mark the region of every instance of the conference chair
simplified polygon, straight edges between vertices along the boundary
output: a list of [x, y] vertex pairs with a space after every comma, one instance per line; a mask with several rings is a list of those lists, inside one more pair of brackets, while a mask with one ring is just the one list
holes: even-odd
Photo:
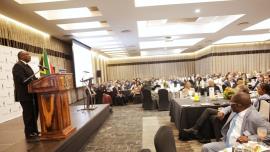
[[173, 136], [172, 129], [170, 127], [166, 126], [161, 126], [158, 130], [154, 138], [154, 143], [156, 151], [157, 152], [176, 152], [176, 148], [175, 141]]
[[103, 104], [108, 104], [112, 105], [112, 100], [111, 96], [107, 94], [103, 94], [102, 101]]
[[144, 110], [150, 110], [154, 109], [154, 103], [151, 96], [151, 91], [146, 89], [144, 89], [142, 90], [143, 98], [143, 106]]
[[259, 112], [264, 118], [270, 122], [270, 105], [269, 101], [263, 100], [261, 100], [259, 104]]
[[169, 110], [169, 106], [170, 102], [169, 104], [168, 90], [164, 89], [160, 89], [158, 92], [159, 97], [158, 106], [158, 110], [162, 111], [163, 110], [167, 110], [165, 111]]
[[142, 102], [142, 95], [140, 94], [135, 94], [133, 98], [134, 105], [135, 104], [143, 103]]

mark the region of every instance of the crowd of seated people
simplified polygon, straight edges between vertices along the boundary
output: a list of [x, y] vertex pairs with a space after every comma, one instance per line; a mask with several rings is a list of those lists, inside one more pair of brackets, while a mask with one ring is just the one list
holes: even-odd
[[[142, 103], [142, 95], [141, 91], [148, 82], [148, 86], [152, 91], [157, 93], [159, 89], [165, 88], [170, 92], [176, 92], [181, 91], [183, 97], [188, 96], [197, 92], [201, 93], [201, 95], [209, 95], [209, 88], [214, 88], [215, 94], [222, 93], [225, 88], [229, 87], [237, 89], [241, 85], [247, 85], [251, 91], [256, 91], [259, 84], [264, 83], [268, 84], [269, 80], [270, 72], [266, 73], [256, 72], [249, 74], [238, 72], [228, 72], [226, 75], [218, 74], [197, 75], [194, 74], [190, 76], [186, 77], [175, 77], [167, 79], [161, 78], [152, 78], [144, 79], [136, 78], [130, 81], [128, 80], [121, 80], [109, 81], [93, 87], [96, 93], [96, 103], [102, 103], [103, 95], [109, 95], [112, 99], [112, 105], [124, 105], [128, 103]], [[157, 96], [153, 96], [156, 100]]]
[[[147, 89], [151, 91], [152, 95], [152, 99], [158, 97], [156, 95], [159, 89], [166, 89], [171, 92], [182, 92], [182, 96], [190, 96], [194, 92], [198, 92], [202, 95], [209, 95], [210, 88], [214, 89], [214, 93], [221, 93], [228, 87], [232, 88], [238, 93], [230, 100], [231, 104], [227, 107], [219, 109], [215, 109], [207, 108], [192, 128], [188, 128], [184, 130], [188, 133], [196, 135], [200, 130], [200, 128], [205, 120], [213, 116], [221, 122], [223, 127], [214, 129], [215, 132], [219, 132], [223, 137], [216, 142], [207, 144], [203, 146], [202, 151], [213, 151], [222, 150], [225, 146], [230, 146], [236, 142], [243, 143], [247, 142], [250, 136], [256, 135], [256, 131], [253, 129], [259, 126], [265, 126], [269, 131], [269, 122], [262, 118], [258, 112], [259, 105], [261, 100], [270, 100], [270, 72], [265, 73], [257, 72], [250, 74], [235, 72], [229, 72], [225, 75], [220, 74], [204, 75], [193, 75], [186, 77], [176, 77], [168, 79], [152, 78], [143, 80], [138, 78], [134, 79], [131, 81], [125, 80], [109, 81], [100, 85], [95, 87], [96, 94], [101, 96], [105, 94], [112, 96], [112, 105], [124, 105], [135, 100], [137, 100], [142, 97], [142, 90]], [[246, 130], [235, 130], [229, 123], [236, 121], [238, 126], [243, 128]], [[257, 97], [250, 100], [250, 91], [256, 92]], [[98, 103], [102, 103], [102, 98], [98, 97]], [[224, 119], [227, 114], [228, 120]], [[237, 115], [237, 119], [233, 116], [231, 115]], [[235, 132], [232, 136], [231, 132]]]

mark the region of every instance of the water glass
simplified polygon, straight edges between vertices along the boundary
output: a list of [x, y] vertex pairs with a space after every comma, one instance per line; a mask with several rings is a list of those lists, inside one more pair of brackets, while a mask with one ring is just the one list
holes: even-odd
[[267, 135], [267, 128], [265, 127], [258, 127], [257, 130], [257, 134], [259, 138], [258, 137], [258, 141], [260, 142], [261, 145], [262, 143], [262, 142]]

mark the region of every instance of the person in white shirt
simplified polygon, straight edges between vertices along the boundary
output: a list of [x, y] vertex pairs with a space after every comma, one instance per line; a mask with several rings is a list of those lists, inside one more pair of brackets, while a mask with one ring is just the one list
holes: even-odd
[[244, 143], [248, 142], [249, 138], [253, 137], [257, 137], [256, 132], [257, 134], [257, 128], [259, 127], [263, 127], [267, 128], [268, 135], [270, 132], [270, 123], [265, 120], [251, 104], [251, 102], [249, 94], [242, 92], [240, 92], [233, 96], [230, 102], [231, 104], [231, 108], [233, 112], [230, 115], [227, 121], [224, 125], [221, 131], [221, 132], [223, 136], [223, 141], [219, 142], [214, 142], [203, 145], [202, 150], [202, 152], [216, 152], [224, 149], [228, 147], [231, 147], [238, 142], [239, 143]]
[[257, 90], [259, 97], [255, 99], [254, 103], [253, 101], [253, 105], [258, 111], [260, 106], [260, 101], [263, 100], [270, 100], [270, 85], [265, 83], [261, 83], [257, 88]]

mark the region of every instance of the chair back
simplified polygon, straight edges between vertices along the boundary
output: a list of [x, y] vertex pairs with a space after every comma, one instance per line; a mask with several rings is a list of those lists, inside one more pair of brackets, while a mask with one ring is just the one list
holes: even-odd
[[270, 103], [265, 100], [261, 100], [259, 103], [259, 112], [263, 117], [264, 118], [269, 121], [270, 121]]
[[156, 152], [176, 152], [176, 148], [175, 141], [173, 136], [172, 129], [170, 127], [166, 126], [161, 126], [158, 130], [154, 138], [154, 141]]
[[147, 89], [143, 89], [142, 91], [143, 97], [143, 108], [146, 110], [150, 110], [154, 109], [154, 103], [151, 96], [151, 91]]
[[164, 89], [160, 89], [158, 92], [159, 97], [158, 110], [169, 110], [169, 103], [168, 90]]
[[112, 104], [112, 100], [111, 96], [107, 94], [103, 94], [102, 101], [103, 104]]

